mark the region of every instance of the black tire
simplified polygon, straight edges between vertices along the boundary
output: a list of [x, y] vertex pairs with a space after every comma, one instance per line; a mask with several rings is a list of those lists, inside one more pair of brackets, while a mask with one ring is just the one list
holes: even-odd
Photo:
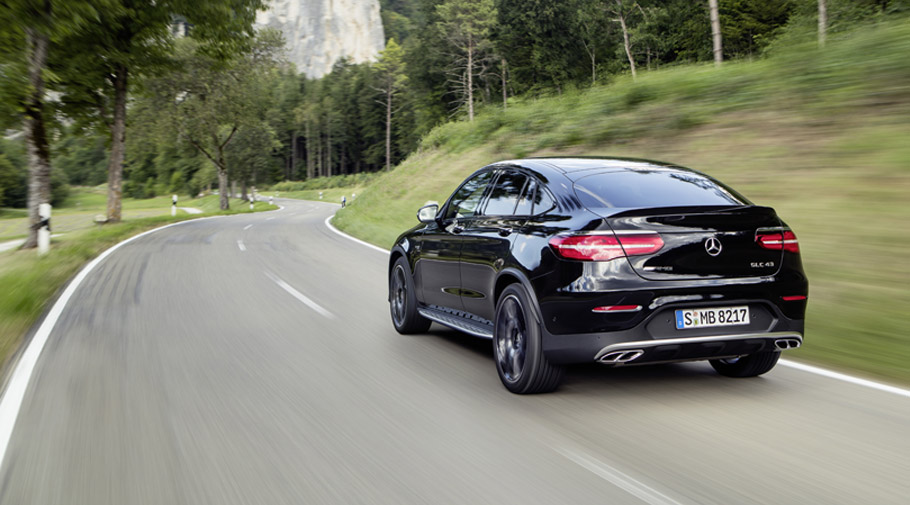
[[530, 394], [550, 392], [557, 388], [563, 376], [564, 368], [550, 364], [543, 353], [540, 326], [532, 312], [529, 296], [523, 286], [516, 283], [507, 287], [499, 297], [494, 318], [494, 335], [493, 339], [494, 357], [498, 374], [503, 384], [510, 392], [518, 394]]
[[417, 301], [413, 281], [407, 261], [403, 256], [396, 260], [392, 268], [389, 279], [389, 298], [391, 319], [396, 330], [401, 334], [425, 333], [429, 328], [432, 322], [420, 315], [417, 310]]
[[777, 351], [766, 351], [744, 356], [739, 358], [727, 359], [709, 360], [712, 367], [720, 374], [729, 377], [735, 377], [739, 378], [759, 376], [771, 370], [776, 365], [781, 353]]

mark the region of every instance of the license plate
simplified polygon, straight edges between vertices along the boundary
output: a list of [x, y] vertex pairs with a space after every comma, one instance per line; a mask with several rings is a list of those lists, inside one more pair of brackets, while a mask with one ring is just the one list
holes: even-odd
[[750, 323], [748, 306], [738, 306], [734, 307], [720, 307], [710, 308], [675, 310], [676, 322], [676, 328], [680, 330], [685, 329], [726, 326], [746, 325]]

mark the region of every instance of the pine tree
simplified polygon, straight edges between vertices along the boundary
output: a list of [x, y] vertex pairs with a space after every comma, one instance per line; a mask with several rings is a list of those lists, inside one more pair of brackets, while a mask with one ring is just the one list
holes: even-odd
[[378, 76], [378, 89], [382, 94], [382, 98], [378, 101], [385, 107], [385, 169], [390, 171], [391, 167], [392, 121], [396, 105], [397, 97], [402, 93], [407, 85], [408, 78], [405, 73], [404, 56], [401, 46], [392, 37], [387, 43], [385, 48], [381, 53], [379, 60], [374, 66]]
[[466, 105], [470, 122], [474, 117], [474, 87], [475, 69], [480, 59], [486, 56], [491, 47], [490, 35], [498, 13], [492, 0], [447, 0], [435, 8], [441, 20], [436, 23], [438, 29], [455, 52], [450, 61], [456, 77], [452, 81], [460, 102]]

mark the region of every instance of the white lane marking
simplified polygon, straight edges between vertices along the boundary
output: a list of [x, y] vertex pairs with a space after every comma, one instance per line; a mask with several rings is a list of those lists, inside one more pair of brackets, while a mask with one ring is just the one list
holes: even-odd
[[240, 250], [240, 251], [245, 252], [246, 250], [246, 248], [242, 240], [237, 240], [237, 245]]
[[849, 375], [818, 367], [792, 361], [788, 360], [780, 360], [779, 364], [802, 371], [842, 381], [861, 386], [910, 398], [910, 390], [904, 389], [889, 385]]
[[337, 229], [331, 223], [331, 219], [335, 216], [333, 215], [326, 218], [325, 224], [330, 230], [339, 235], [375, 250], [381, 252], [385, 254], [389, 254], [388, 250], [382, 248], [356, 238]]
[[270, 272], [266, 271], [266, 275], [280, 287], [304, 304], [324, 317], [331, 319], [335, 319], [335, 316], [330, 312], [312, 300], [307, 297], [278, 277]]
[[593, 473], [639, 499], [651, 505], [681, 505], [681, 503], [625, 474], [604, 462], [586, 454], [565, 449], [556, 449], [560, 454]]
[[249, 224], [242, 229], [245, 231], [251, 228], [252, 226], [253, 228], [253, 224]]
[[11, 436], [28, 386], [38, 360], [50, 335], [67, 304], [86, 277], [109, 256], [122, 246], [147, 235], [170, 227], [203, 220], [219, 218], [227, 216], [209, 216], [170, 224], [144, 232], [124, 240], [104, 251], [81, 270], [68, 285], [46, 316], [25, 348], [16, 364], [0, 401], [0, 469], [4, 460]]

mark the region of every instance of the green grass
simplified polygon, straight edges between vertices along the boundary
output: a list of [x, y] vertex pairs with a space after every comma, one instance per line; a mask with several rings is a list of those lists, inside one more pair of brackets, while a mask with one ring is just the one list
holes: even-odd
[[[53, 209], [51, 222], [53, 234], [67, 233], [93, 227], [95, 216], [106, 213], [107, 194], [104, 188], [73, 187], [71, 194], [60, 206]], [[132, 219], [164, 215], [170, 216], [171, 200], [170, 195], [147, 199], [124, 198], [122, 202], [122, 219]], [[24, 237], [27, 233], [27, 212], [23, 209], [4, 209], [0, 215], [0, 242]], [[218, 209], [217, 196], [211, 195], [196, 199], [180, 199], [178, 206], [199, 208], [205, 211], [213, 211]], [[186, 211], [178, 210], [178, 215], [185, 215]]]
[[[279, 191], [269, 191], [261, 193], [264, 196], [272, 196], [305, 200], [315, 200], [341, 204], [341, 196], [345, 196], [348, 204], [351, 204], [360, 197], [354, 195], [359, 195], [363, 192], [363, 187], [341, 187], [337, 188], [290, 191], [285, 192]], [[319, 197], [322, 192], [322, 198]]]
[[443, 201], [466, 175], [489, 162], [517, 157], [547, 155], [608, 155], [642, 157], [673, 162], [699, 169], [723, 180], [759, 204], [774, 206], [799, 235], [804, 263], [811, 282], [805, 348], [787, 354], [794, 358], [910, 385], [910, 250], [910, 57], [910, 23], [882, 23], [830, 44], [821, 52], [811, 45], [793, 47], [761, 61], [726, 63], [720, 70], [702, 64], [640, 73], [637, 81], [620, 77], [612, 84], [547, 98], [510, 101], [508, 111], [485, 110], [471, 123], [463, 121], [443, 125], [426, 136], [420, 150], [391, 172], [376, 179], [333, 221], [340, 229], [387, 248], [401, 232], [417, 224], [415, 210], [428, 200]]
[[[39, 257], [34, 250], [0, 252], [0, 357], [4, 364], [18, 347], [24, 336], [59, 290], [84, 264], [112, 245], [138, 233], [165, 224], [210, 215], [233, 214], [255, 212], [278, 208], [263, 202], [256, 202], [253, 212], [249, 208], [248, 204], [238, 199], [231, 199], [231, 211], [218, 211], [218, 196], [212, 195], [196, 200], [180, 203], [209, 210], [205, 214], [191, 216], [184, 213], [172, 218], [168, 209], [166, 214], [147, 217], [129, 218], [125, 212], [124, 222], [99, 226], [93, 224], [70, 231], [63, 236], [53, 239], [51, 251], [45, 257]], [[96, 205], [100, 201], [94, 193], [80, 191], [74, 200], [76, 207]], [[139, 208], [144, 202], [155, 208], [150, 201], [133, 202]]]

